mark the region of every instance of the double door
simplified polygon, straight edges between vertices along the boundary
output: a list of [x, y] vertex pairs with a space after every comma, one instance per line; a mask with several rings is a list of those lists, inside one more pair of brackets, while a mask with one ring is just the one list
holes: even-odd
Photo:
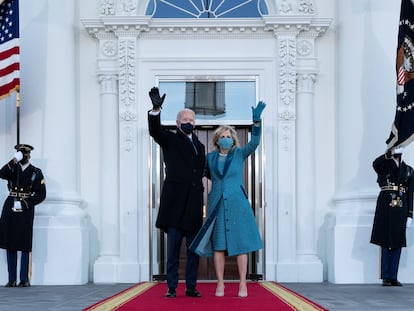
[[[151, 215], [152, 222], [151, 235], [152, 239], [151, 243], [152, 247], [151, 260], [151, 278], [155, 280], [164, 280], [166, 272], [167, 251], [166, 246], [166, 234], [160, 230], [155, 228], [155, 220], [158, 212], [159, 198], [164, 177], [162, 153], [158, 145], [153, 142], [152, 163], [152, 181], [153, 187]], [[263, 240], [263, 215], [261, 185], [261, 153], [259, 149], [245, 161], [244, 174], [244, 184], [256, 218]], [[249, 254], [248, 269], [248, 278], [255, 280], [261, 279], [263, 274], [263, 249]], [[206, 258], [200, 256], [200, 262], [198, 280], [216, 280], [213, 257]], [[207, 153], [213, 150], [210, 143], [216, 126], [203, 126], [197, 128], [195, 132], [199, 139], [205, 145]], [[239, 279], [236, 256], [226, 257], [225, 272], [225, 280], [234, 280]], [[251, 126], [235, 126], [241, 146], [247, 143], [250, 137]], [[184, 240], [181, 246], [179, 273], [179, 280], [185, 279], [186, 244]], [[206, 216], [208, 207], [208, 194], [211, 188], [211, 181], [206, 178], [203, 178], [204, 191], [203, 208], [204, 221]]]

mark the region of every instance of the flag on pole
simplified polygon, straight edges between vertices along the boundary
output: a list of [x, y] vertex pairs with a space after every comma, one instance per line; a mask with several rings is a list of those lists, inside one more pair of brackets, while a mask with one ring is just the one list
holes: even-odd
[[18, 0], [4, 0], [0, 2], [0, 98], [4, 98], [14, 91], [20, 89], [20, 59], [19, 36], [19, 11]]
[[397, 102], [394, 122], [393, 122], [390, 135], [386, 142], [388, 150], [393, 147], [404, 147], [411, 143], [414, 139], [414, 51], [414, 0], [402, 0], [401, 4], [396, 59], [396, 70]]

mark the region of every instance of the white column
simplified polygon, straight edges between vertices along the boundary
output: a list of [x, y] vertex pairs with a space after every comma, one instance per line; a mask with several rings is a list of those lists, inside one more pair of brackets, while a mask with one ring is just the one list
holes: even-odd
[[297, 37], [298, 33], [287, 31], [281, 31], [277, 34], [279, 49], [279, 99], [278, 106], [279, 114], [278, 131], [279, 135], [278, 146], [278, 255], [278, 260], [276, 272], [276, 280], [288, 282], [321, 282], [323, 278], [323, 266], [316, 254], [315, 227], [315, 207], [314, 154], [313, 107], [313, 90], [316, 67], [316, 58], [314, 50], [314, 39], [317, 35], [313, 33], [305, 40]]
[[[99, 62], [101, 87], [101, 103], [102, 107], [101, 120], [101, 198], [101, 214], [100, 237], [101, 244], [99, 257], [94, 265], [94, 283], [121, 282], [131, 283], [148, 279], [147, 268], [140, 267], [138, 245], [145, 245], [142, 258], [148, 258], [148, 242], [144, 240], [138, 241], [139, 237], [148, 236], [148, 210], [145, 205], [141, 204], [147, 194], [148, 187], [138, 183], [139, 167], [143, 166], [147, 169], [145, 164], [148, 160], [147, 153], [138, 153], [138, 150], [149, 150], [137, 136], [136, 91], [136, 77], [137, 39], [139, 32], [134, 30], [128, 31], [120, 30], [115, 32], [116, 38], [104, 36], [100, 39], [100, 43], [103, 60]], [[107, 67], [112, 69], [109, 75]], [[148, 260], [143, 260], [148, 267]]]
[[[77, 119], [78, 95], [76, 73], [76, 30], [78, 22], [76, 18], [76, 1], [70, 0], [48, 1], [47, 8], [38, 15], [39, 4], [33, 4], [33, 10], [28, 2], [22, 3], [25, 16], [30, 22], [30, 29], [26, 29], [26, 45], [22, 54], [32, 53], [33, 76], [26, 76], [22, 81], [22, 104], [26, 105], [25, 114], [38, 118], [33, 130], [42, 129], [38, 132], [39, 137], [32, 137], [36, 148], [35, 156], [41, 158], [38, 162], [46, 177], [47, 195], [46, 201], [37, 207], [34, 227], [33, 254], [33, 270], [32, 283], [45, 285], [72, 284], [83, 284], [88, 281], [89, 239], [86, 216], [80, 207], [82, 200], [78, 192], [78, 180], [79, 176], [78, 165], [78, 134]], [[30, 102], [40, 102], [44, 105], [40, 111], [30, 107]], [[25, 132], [22, 142], [32, 134]], [[35, 49], [41, 46], [41, 52]], [[29, 46], [34, 50], [28, 51]]]
[[93, 279], [95, 283], [110, 282], [117, 282], [117, 267], [119, 260], [119, 187], [119, 167], [118, 152], [119, 148], [118, 137], [118, 99], [117, 84], [118, 80], [116, 74], [102, 72], [98, 74], [101, 88], [100, 146], [101, 146], [99, 154], [100, 162], [100, 195], [101, 201], [99, 241], [100, 241], [99, 256], [95, 262], [93, 271], [94, 275]]
[[313, 108], [314, 83], [316, 78], [316, 74], [311, 73], [297, 74], [297, 178], [297, 253], [300, 270], [299, 275], [299, 281], [314, 282], [319, 282], [323, 281], [323, 266], [316, 254], [315, 227], [315, 175], [315, 160], [314, 117]]

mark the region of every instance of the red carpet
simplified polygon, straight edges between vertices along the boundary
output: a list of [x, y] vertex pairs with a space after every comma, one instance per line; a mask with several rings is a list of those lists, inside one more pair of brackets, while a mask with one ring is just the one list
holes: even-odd
[[239, 310], [244, 311], [266, 311], [270, 310], [287, 311], [295, 310], [300, 311], [325, 311], [328, 310], [298, 294], [274, 282], [268, 282], [248, 283], [248, 289], [249, 296], [246, 298], [241, 298], [237, 297], [238, 289], [238, 283], [225, 283], [225, 297], [214, 297], [216, 283], [199, 283], [196, 288], [202, 293], [203, 297], [199, 298], [186, 297], [184, 293], [185, 285], [180, 283], [177, 289], [177, 298], [173, 299], [165, 298], [166, 288], [166, 283], [145, 282], [133, 286], [115, 295], [97, 303], [83, 310], [84, 311], [107, 311], [118, 310], [123, 311], [142, 310], [157, 311], [161, 310], [178, 311], [194, 310], [201, 311], [226, 310], [227, 311]]

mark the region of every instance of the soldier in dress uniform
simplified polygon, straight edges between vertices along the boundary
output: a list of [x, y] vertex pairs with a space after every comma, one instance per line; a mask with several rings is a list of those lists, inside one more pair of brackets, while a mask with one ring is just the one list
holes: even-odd
[[[45, 199], [46, 195], [46, 189], [44, 177], [41, 170], [30, 163], [31, 151], [35, 148], [26, 144], [20, 144], [15, 146], [16, 151], [12, 159], [0, 169], [0, 178], [7, 180], [9, 194], [4, 203], [0, 219], [0, 248], [6, 249], [7, 253], [8, 275], [8, 282], [5, 287], [26, 287], [30, 286], [29, 273], [29, 259], [32, 248], [33, 227], [34, 215], [35, 214], [34, 207]], [[20, 282], [17, 286], [17, 252], [21, 252]]]
[[383, 286], [403, 286], [398, 280], [397, 275], [402, 247], [406, 247], [406, 229], [411, 223], [413, 215], [413, 199], [414, 183], [413, 168], [401, 160], [402, 152], [402, 148], [393, 148], [385, 154], [378, 157], [373, 163], [373, 167], [378, 176], [377, 181], [381, 189], [378, 196], [371, 237], [371, 243], [381, 246], [381, 277]]

